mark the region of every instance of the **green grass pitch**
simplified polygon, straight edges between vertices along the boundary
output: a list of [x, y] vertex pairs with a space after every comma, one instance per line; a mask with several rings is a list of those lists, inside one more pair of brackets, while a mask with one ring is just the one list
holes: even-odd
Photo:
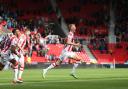
[[43, 79], [41, 73], [42, 73], [42, 69], [27, 69], [25, 70], [23, 75], [24, 83], [20, 84], [13, 84], [11, 83], [12, 79], [12, 75], [13, 71], [12, 70], [4, 71], [0, 71], [0, 89], [128, 89], [128, 69], [94, 69], [78, 68], [77, 71], [77, 75], [79, 78], [80, 79], [75, 79], [70, 76], [69, 76], [71, 69], [53, 69], [49, 71], [45, 79]]

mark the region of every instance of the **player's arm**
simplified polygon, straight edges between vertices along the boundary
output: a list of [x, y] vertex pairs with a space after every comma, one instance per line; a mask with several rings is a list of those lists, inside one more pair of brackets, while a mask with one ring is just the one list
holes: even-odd
[[76, 43], [73, 41], [72, 43], [71, 39], [68, 39], [67, 42], [68, 45], [79, 46], [80, 46], [80, 43]]
[[16, 44], [17, 40], [16, 42], [14, 38], [11, 43], [10, 49], [12, 53], [13, 53], [20, 57], [20, 55], [17, 51], [18, 46], [17, 48], [17, 42]]
[[18, 48], [24, 53], [24, 48], [26, 43], [26, 39], [21, 39], [20, 45], [18, 42], [17, 47]]
[[19, 48], [23, 53], [23, 50], [20, 45], [17, 44], [17, 48]]

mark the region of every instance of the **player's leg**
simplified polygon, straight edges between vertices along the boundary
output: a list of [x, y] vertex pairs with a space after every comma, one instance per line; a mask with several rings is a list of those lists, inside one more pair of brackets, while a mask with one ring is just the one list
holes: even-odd
[[45, 78], [46, 74], [48, 71], [49, 70], [61, 64], [62, 61], [58, 59], [57, 61], [49, 65], [47, 68], [43, 69], [43, 78]]
[[73, 67], [71, 71], [71, 74], [70, 75], [76, 79], [77, 79], [76, 72], [76, 68], [77, 68], [79, 64], [77, 63], [73, 63]]
[[49, 70], [61, 64], [63, 60], [67, 57], [66, 54], [67, 53], [63, 50], [58, 60], [47, 67], [48, 68], [43, 69], [43, 78], [45, 78], [45, 76], [48, 71]]
[[13, 67], [14, 73], [14, 77], [12, 82], [15, 83], [17, 83], [18, 79], [17, 76], [18, 78], [18, 65], [16, 65]]
[[77, 68], [79, 64], [82, 59], [81, 57], [74, 52], [69, 52], [68, 55], [69, 59], [70, 57], [72, 61], [76, 61], [74, 62], [73, 63], [73, 67], [70, 75], [76, 79], [77, 79], [77, 77], [75, 73], [76, 72], [76, 68]]
[[14, 77], [12, 82], [15, 83], [17, 83], [18, 77], [18, 61], [19, 57], [18, 59], [17, 55], [13, 54], [10, 54], [8, 59], [10, 60], [8, 60], [11, 64], [12, 62], [12, 67], [14, 71]]
[[20, 60], [19, 58], [19, 63], [20, 67], [19, 70], [18, 81], [16, 82], [20, 83], [23, 83], [22, 76], [24, 69], [24, 56], [22, 54]]

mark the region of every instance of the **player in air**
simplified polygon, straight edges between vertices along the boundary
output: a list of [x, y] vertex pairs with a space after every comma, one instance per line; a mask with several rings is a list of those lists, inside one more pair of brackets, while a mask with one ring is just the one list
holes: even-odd
[[[72, 50], [72, 47], [75, 46], [81, 46], [81, 44], [79, 43], [75, 43], [74, 38], [74, 34], [76, 30], [76, 28], [75, 24], [70, 24], [69, 26], [69, 30], [70, 30], [68, 34], [66, 44], [63, 50], [62, 49], [62, 53], [60, 55], [59, 59], [55, 62], [48, 66], [47, 68], [43, 69], [43, 78], [45, 78], [46, 74], [48, 71], [49, 70], [59, 65], [65, 60], [68, 58], [72, 58], [73, 60], [77, 60], [78, 61], [82, 60], [82, 58], [74, 53]], [[75, 78], [77, 78], [75, 75], [75, 69], [77, 68], [78, 64], [79, 63], [74, 63], [73, 69], [71, 75], [72, 76]]]

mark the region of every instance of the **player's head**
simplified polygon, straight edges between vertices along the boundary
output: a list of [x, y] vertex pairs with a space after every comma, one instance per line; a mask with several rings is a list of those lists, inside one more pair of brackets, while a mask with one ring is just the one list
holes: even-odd
[[19, 36], [21, 32], [20, 31], [19, 29], [16, 29], [16, 34]]
[[76, 30], [76, 28], [75, 24], [69, 24], [69, 30], [73, 32], [77, 31]]
[[19, 29], [13, 29], [12, 33], [17, 36], [21, 35], [20, 34], [20, 33]]
[[16, 32], [16, 28], [15, 27], [12, 31], [12, 32], [15, 36]]

